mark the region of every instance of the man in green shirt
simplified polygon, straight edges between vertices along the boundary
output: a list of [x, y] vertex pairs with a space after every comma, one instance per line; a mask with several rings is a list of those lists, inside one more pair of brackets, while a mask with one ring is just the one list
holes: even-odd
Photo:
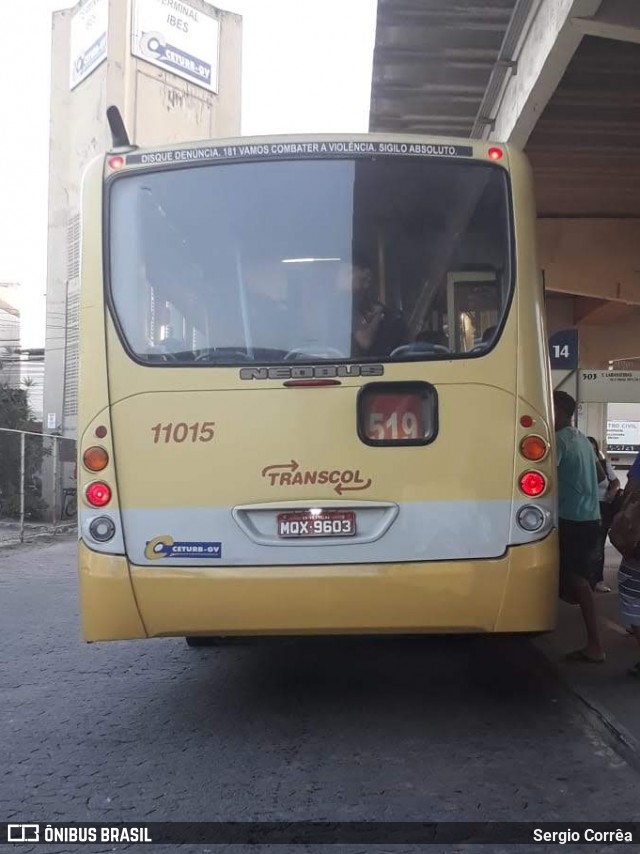
[[586, 647], [568, 655], [569, 659], [597, 663], [604, 661], [605, 657], [601, 643], [593, 594], [590, 582], [592, 563], [598, 546], [600, 534], [600, 519], [597, 466], [592, 447], [587, 438], [571, 424], [577, 403], [569, 394], [556, 390], [554, 398], [557, 461], [558, 469], [558, 502], [560, 557], [560, 596], [580, 606], [587, 635]]

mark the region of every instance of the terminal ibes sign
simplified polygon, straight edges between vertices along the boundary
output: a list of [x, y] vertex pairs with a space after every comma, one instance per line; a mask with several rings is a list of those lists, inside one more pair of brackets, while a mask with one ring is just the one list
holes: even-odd
[[132, 54], [164, 70], [177, 75], [212, 92], [218, 92], [219, 24], [218, 20], [179, 0], [135, 0], [133, 9]]
[[621, 453], [635, 453], [640, 451], [640, 421], [631, 421], [611, 420], [607, 422], [607, 446], [609, 451]]
[[107, 58], [108, 6], [108, 0], [86, 0], [74, 12], [70, 26], [70, 89], [74, 88], [97, 68]]
[[579, 372], [579, 398], [582, 403], [640, 403], [640, 371], [581, 370]]

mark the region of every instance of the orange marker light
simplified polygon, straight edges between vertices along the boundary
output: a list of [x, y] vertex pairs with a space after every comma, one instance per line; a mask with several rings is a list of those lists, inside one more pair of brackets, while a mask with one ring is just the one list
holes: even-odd
[[82, 457], [84, 466], [90, 471], [95, 472], [102, 471], [107, 465], [109, 461], [109, 457], [107, 452], [104, 448], [97, 446], [93, 446], [84, 451], [83, 458]]
[[522, 440], [520, 446], [520, 454], [526, 459], [532, 461], [540, 461], [545, 457], [548, 451], [548, 446], [546, 442], [542, 437], [534, 435], [529, 435]]
[[490, 159], [496, 161], [500, 160], [503, 156], [503, 149], [496, 147], [491, 147], [488, 151], [488, 155]]
[[537, 497], [543, 494], [547, 486], [546, 479], [541, 473], [534, 471], [527, 471], [520, 476], [519, 481], [519, 487], [524, 494], [530, 497]]
[[106, 505], [110, 502], [112, 495], [111, 489], [106, 483], [97, 481], [90, 484], [86, 489], [85, 495], [87, 501], [91, 506], [98, 507], [102, 507]]

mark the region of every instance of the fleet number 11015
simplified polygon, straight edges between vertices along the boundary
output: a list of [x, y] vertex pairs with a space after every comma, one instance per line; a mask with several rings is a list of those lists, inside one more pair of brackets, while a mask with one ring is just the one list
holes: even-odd
[[189, 425], [184, 422], [175, 423], [171, 422], [167, 424], [158, 423], [151, 429], [154, 445], [162, 442], [166, 444], [171, 442], [182, 443], [189, 441], [192, 443], [198, 442], [209, 442], [213, 440], [215, 433], [215, 422], [199, 422]]

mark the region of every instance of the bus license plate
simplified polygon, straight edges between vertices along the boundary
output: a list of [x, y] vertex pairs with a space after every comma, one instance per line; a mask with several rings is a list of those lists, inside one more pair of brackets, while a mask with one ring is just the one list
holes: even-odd
[[307, 511], [301, 511], [281, 513], [277, 517], [277, 528], [279, 536], [285, 538], [328, 537], [354, 536], [356, 532], [356, 514], [352, 511], [342, 511], [324, 510], [319, 512]]

